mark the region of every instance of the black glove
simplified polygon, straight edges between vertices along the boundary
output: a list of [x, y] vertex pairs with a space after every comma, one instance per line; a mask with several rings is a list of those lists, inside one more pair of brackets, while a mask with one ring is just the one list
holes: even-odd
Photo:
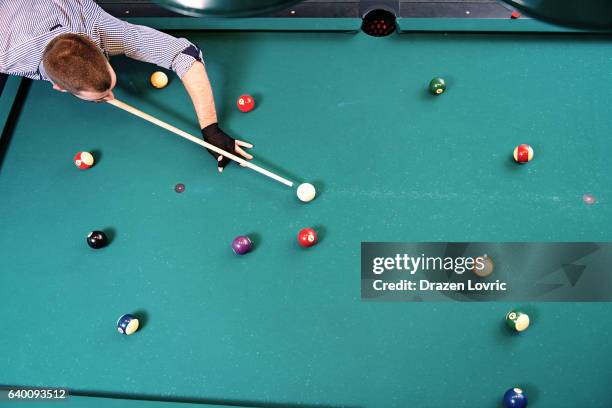
[[[217, 122], [202, 129], [202, 134], [205, 141], [227, 152], [235, 154], [235, 140], [220, 129]], [[232, 160], [224, 156], [223, 155], [221, 160], [217, 162], [219, 168], [224, 168]], [[212, 150], [208, 149], [206, 150], [217, 160], [220, 155]]]

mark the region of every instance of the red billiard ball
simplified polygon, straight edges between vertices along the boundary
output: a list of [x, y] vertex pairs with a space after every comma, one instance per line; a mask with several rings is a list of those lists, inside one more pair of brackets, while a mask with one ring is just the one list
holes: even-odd
[[240, 96], [237, 101], [237, 105], [238, 109], [242, 112], [248, 112], [254, 109], [255, 103], [253, 97], [245, 94]]
[[298, 237], [298, 243], [303, 247], [310, 247], [314, 245], [317, 241], [317, 236], [315, 231], [311, 228], [304, 228], [299, 232]]
[[534, 153], [532, 147], [526, 144], [523, 144], [516, 146], [513, 153], [514, 159], [516, 162], [521, 164], [529, 162], [533, 159]]
[[78, 152], [74, 157], [73, 161], [76, 166], [80, 169], [87, 169], [93, 166], [94, 162], [94, 158], [92, 154], [88, 152]]

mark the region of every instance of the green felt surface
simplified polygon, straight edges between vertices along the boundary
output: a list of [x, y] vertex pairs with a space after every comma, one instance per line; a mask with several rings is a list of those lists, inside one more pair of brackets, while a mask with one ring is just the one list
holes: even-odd
[[[188, 399], [225, 405], [351, 407], [498, 407], [505, 389], [519, 385], [529, 394], [532, 407], [609, 407], [612, 362], [610, 304], [374, 303], [360, 301], [359, 247], [361, 241], [610, 241], [612, 188], [610, 102], [612, 91], [612, 45], [605, 36], [412, 33], [378, 40], [361, 34], [299, 33], [184, 33], [203, 48], [215, 90], [221, 126], [233, 135], [253, 142], [258, 164], [298, 181], [314, 181], [320, 194], [307, 206], [295, 199], [295, 192], [256, 173], [232, 165], [220, 176], [207, 153], [195, 145], [108, 105], [87, 104], [38, 82], [31, 86], [0, 170], [0, 314], [0, 383], [57, 386], [79, 390]], [[112, 62], [120, 74], [116, 97], [198, 135], [191, 103], [176, 77], [163, 91], [150, 88], [147, 77], [155, 68], [121, 58]], [[519, 336], [510, 335], [503, 324], [506, 311], [521, 306], [531, 314], [533, 327]], [[143, 315], [143, 328], [131, 337], [120, 336], [113, 325], [122, 313]], [[112, 229], [112, 245], [97, 252], [87, 247], [84, 236], [92, 229]], [[305, 225], [319, 230], [321, 243], [307, 251], [297, 246], [296, 234]], [[533, 145], [535, 161], [520, 167], [511, 162], [512, 148], [521, 142]], [[251, 234], [256, 251], [237, 258], [229, 248], [233, 236]], [[71, 159], [78, 150], [92, 150], [99, 162], [89, 171], [77, 171]], [[241, 92], [254, 95], [258, 107], [249, 114], [238, 113], [234, 103]], [[430, 78], [444, 76], [449, 87], [438, 98], [426, 93]], [[595, 194], [598, 203], [590, 206], [581, 202], [583, 193]], [[183, 195], [172, 190], [179, 181], [187, 186]]]

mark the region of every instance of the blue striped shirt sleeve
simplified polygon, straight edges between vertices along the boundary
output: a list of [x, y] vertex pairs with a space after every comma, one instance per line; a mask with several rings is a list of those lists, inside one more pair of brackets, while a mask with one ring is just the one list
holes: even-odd
[[145, 26], [131, 24], [116, 18], [107, 13], [102, 11], [97, 22], [94, 27], [95, 36], [99, 37], [102, 49], [110, 56], [122, 54], [134, 59], [155, 64], [161, 67], [172, 70], [181, 78], [196, 60], [203, 62], [202, 53], [197, 47], [185, 38], [177, 38], [170, 35]]

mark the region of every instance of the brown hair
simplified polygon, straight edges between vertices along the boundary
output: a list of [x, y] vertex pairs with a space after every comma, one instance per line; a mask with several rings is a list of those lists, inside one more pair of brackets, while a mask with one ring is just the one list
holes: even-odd
[[96, 44], [83, 35], [73, 34], [63, 34], [56, 37], [46, 46], [43, 56], [43, 63], [45, 71], [52, 81], [59, 86], [74, 94], [81, 91], [104, 92], [110, 88], [112, 79], [107, 64], [107, 60]]

